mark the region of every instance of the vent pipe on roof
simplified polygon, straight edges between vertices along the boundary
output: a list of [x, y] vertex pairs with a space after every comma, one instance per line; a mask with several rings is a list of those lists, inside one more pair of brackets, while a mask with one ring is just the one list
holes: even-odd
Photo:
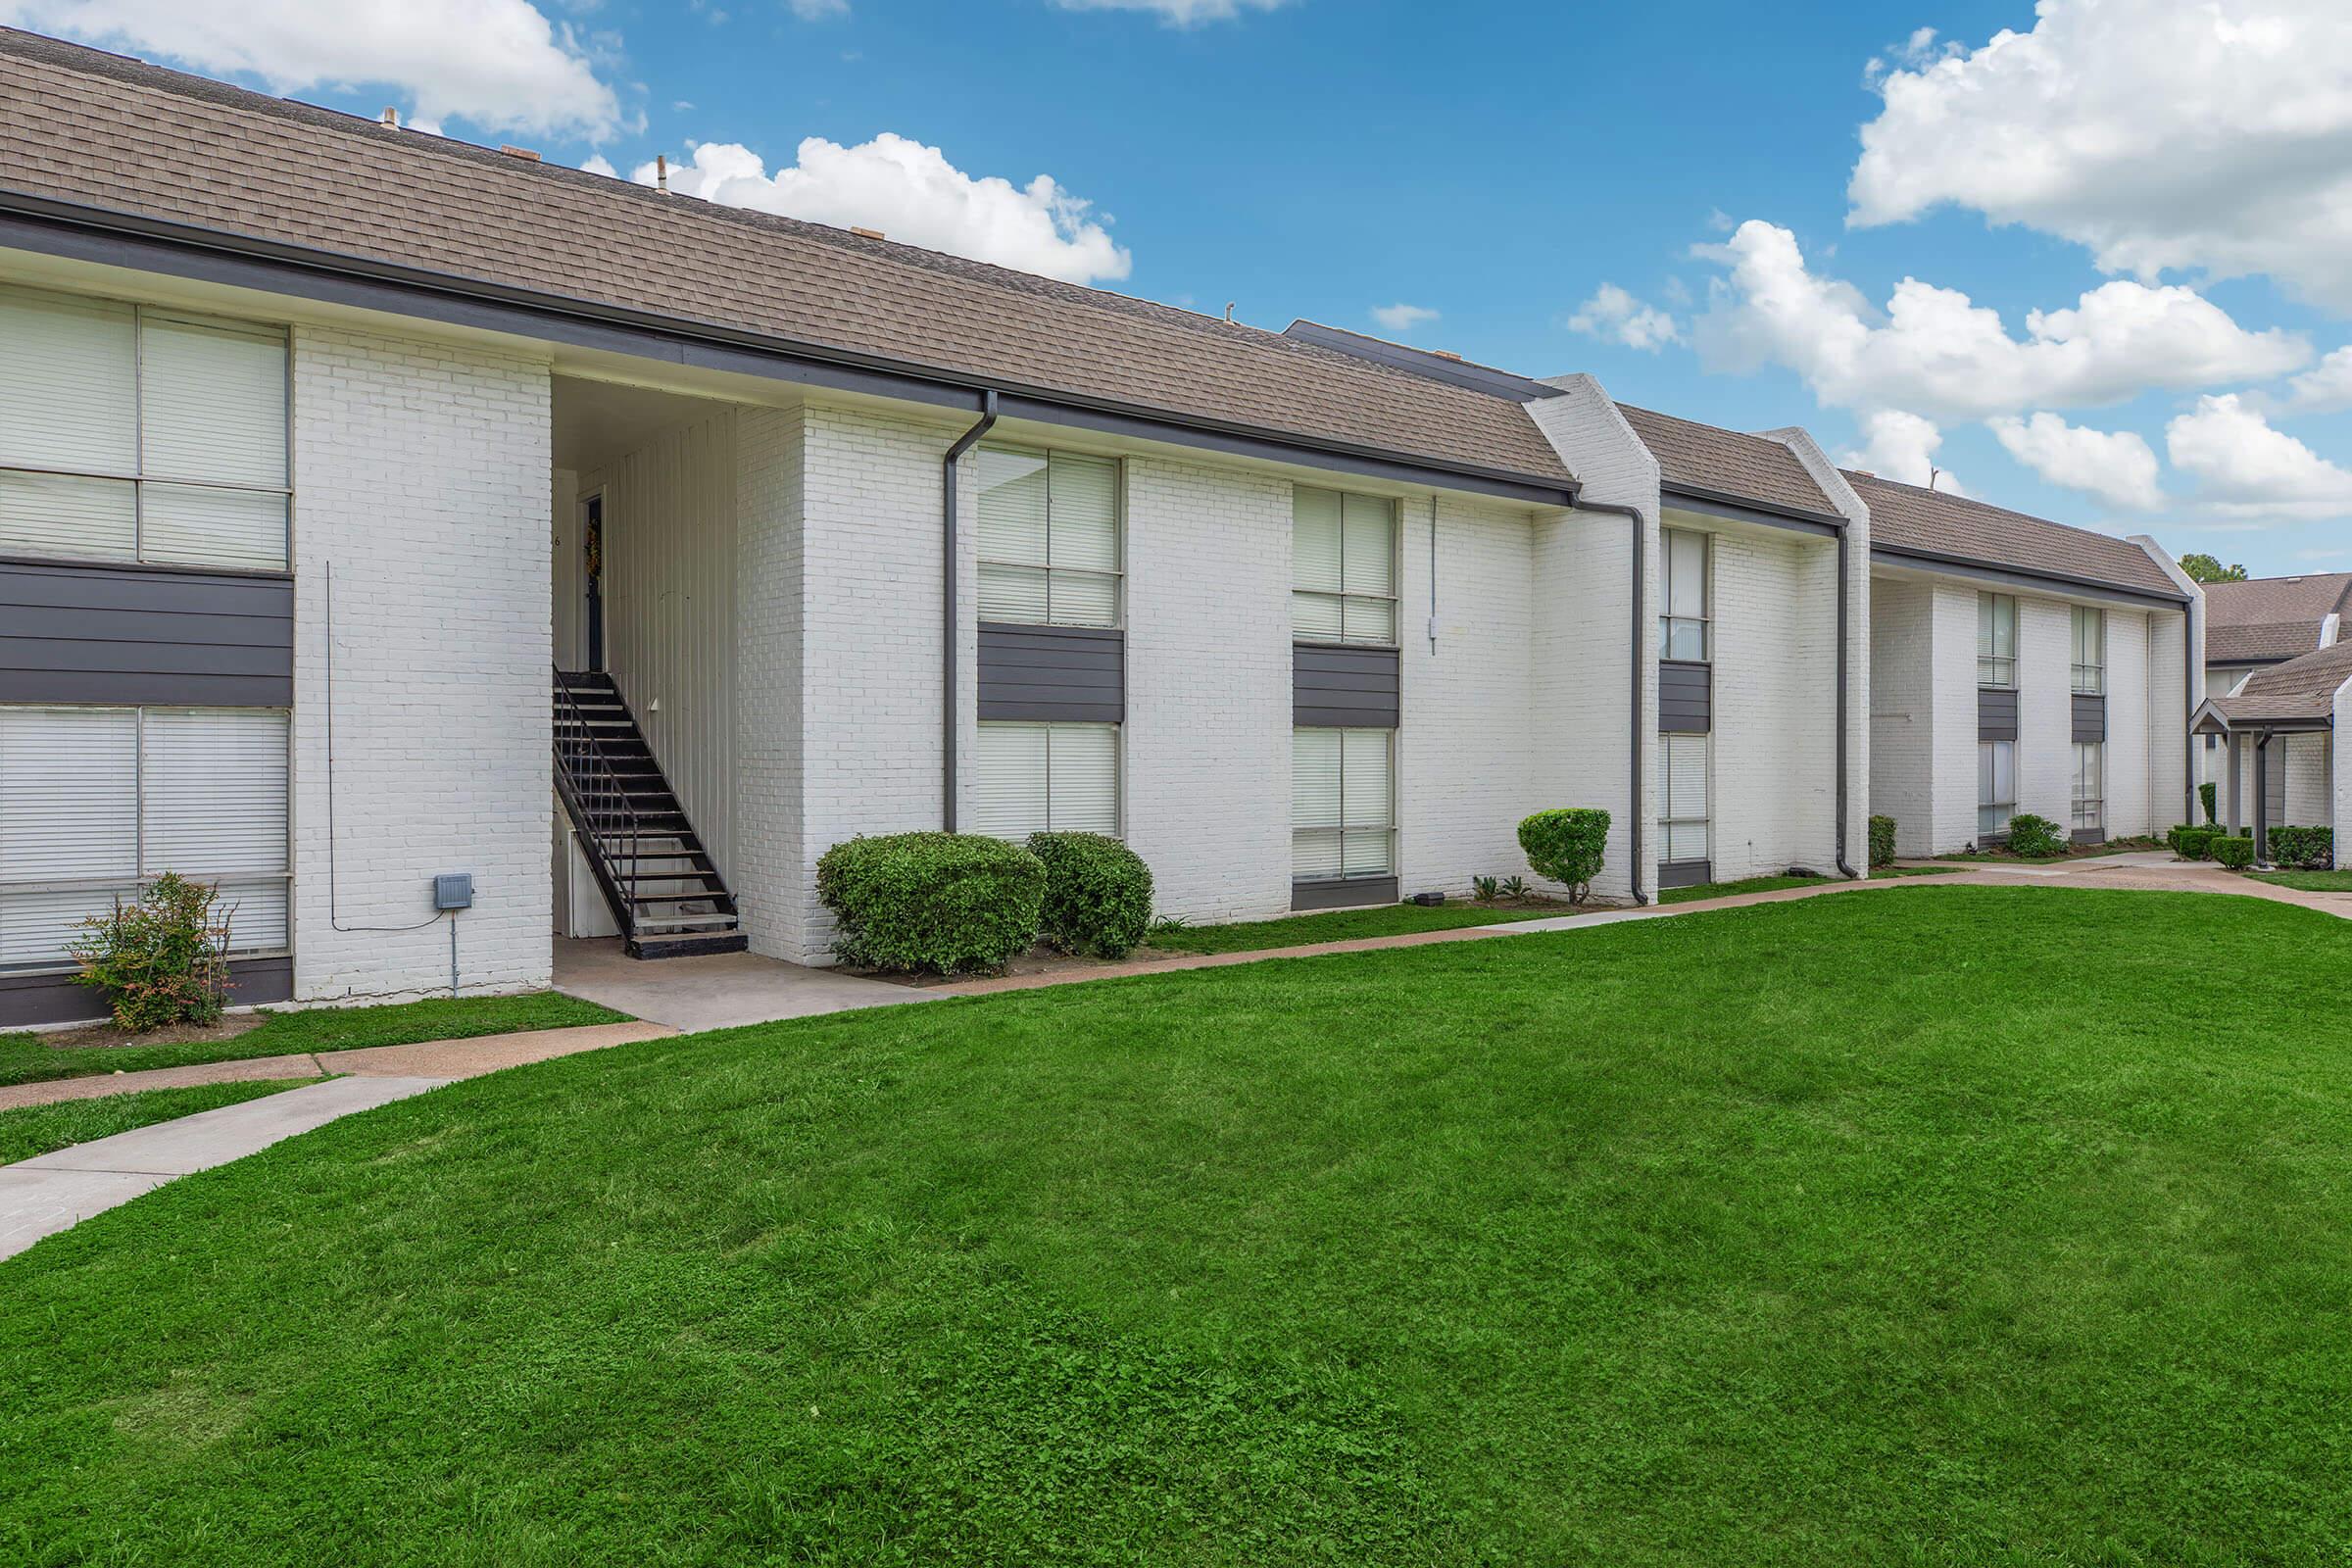
[[536, 164], [541, 161], [541, 154], [534, 150], [511, 144], [502, 144], [499, 150], [501, 154]]
[[1236, 301], [1229, 301], [1224, 311], [1224, 320], [1229, 324], [1234, 323], [1235, 318]]
[[381, 122], [385, 126], [397, 129], [400, 123], [399, 113], [396, 107], [387, 107], [382, 111]]
[[666, 158], [665, 154], [657, 154], [657, 189], [659, 193], [666, 195], [669, 191]]
[[852, 224], [850, 231], [855, 235], [865, 238], [878, 241], [887, 239], [885, 232], [880, 230]]

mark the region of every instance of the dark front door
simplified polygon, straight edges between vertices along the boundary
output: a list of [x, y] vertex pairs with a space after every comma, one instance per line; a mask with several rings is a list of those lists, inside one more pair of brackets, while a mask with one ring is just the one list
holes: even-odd
[[603, 560], [603, 497], [597, 494], [584, 502], [583, 554], [587, 669], [599, 671], [605, 668], [601, 580]]

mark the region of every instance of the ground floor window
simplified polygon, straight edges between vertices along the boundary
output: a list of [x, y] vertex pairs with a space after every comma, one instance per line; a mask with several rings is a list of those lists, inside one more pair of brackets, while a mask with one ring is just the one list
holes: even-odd
[[984, 722], [979, 725], [973, 831], [1019, 842], [1040, 831], [1086, 832], [1114, 835], [1119, 831], [1119, 784], [1118, 726], [1104, 723], [1026, 722]]
[[2077, 742], [2075, 746], [2075, 768], [2072, 814], [2072, 825], [2078, 831], [2097, 831], [2103, 829], [2103, 742]]
[[1658, 775], [1659, 802], [1658, 808], [1664, 861], [1680, 863], [1711, 860], [1709, 786], [1710, 737], [1702, 734], [1668, 734], [1660, 737]]
[[2013, 740], [1980, 741], [1980, 776], [1978, 835], [1982, 838], [2005, 834], [2016, 811], [2016, 744]]
[[1395, 874], [1395, 732], [1381, 729], [1299, 728], [1294, 731], [1293, 785], [1294, 880], [1303, 882]]
[[281, 951], [288, 945], [288, 714], [270, 710], [0, 706], [0, 969], [65, 967], [81, 919], [102, 914], [166, 871], [219, 886], [218, 913], [227, 924], [232, 953]]

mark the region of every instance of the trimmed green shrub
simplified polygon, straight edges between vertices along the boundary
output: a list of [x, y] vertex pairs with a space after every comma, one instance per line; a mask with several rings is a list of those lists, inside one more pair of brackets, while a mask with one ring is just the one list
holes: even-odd
[[996, 971], [1037, 940], [1047, 871], [1036, 856], [1016, 845], [981, 835], [912, 832], [837, 843], [818, 859], [817, 894], [841, 924], [835, 952], [845, 962], [861, 967], [946, 975]]
[[1874, 814], [1868, 820], [1868, 862], [1871, 869], [1891, 865], [1896, 858], [1897, 820], [1891, 816]]
[[2332, 832], [2327, 827], [2279, 825], [2269, 829], [2270, 858], [2280, 866], [2326, 870], [2332, 862]]
[[1048, 944], [1064, 953], [1113, 959], [1126, 957], [1141, 942], [1151, 923], [1153, 881], [1147, 864], [1123, 841], [1103, 835], [1078, 832], [1048, 832], [1031, 835], [1027, 847], [1046, 868], [1039, 932]]
[[1589, 893], [1590, 883], [1602, 867], [1611, 813], [1601, 808], [1555, 808], [1532, 814], [1520, 823], [1517, 837], [1533, 870], [1540, 876], [1567, 887], [1571, 903], [1582, 904]]
[[2218, 825], [2217, 807], [2217, 783], [2207, 782], [2199, 785], [2198, 790], [2206, 824], [2211, 825]]
[[2192, 824], [2176, 824], [2166, 830], [2163, 842], [2177, 857], [2183, 858], [2194, 858], [2182, 850], [2182, 839], [2184, 834], [2194, 831]]
[[229, 917], [215, 918], [216, 887], [166, 873], [133, 902], [118, 903], [110, 914], [86, 917], [78, 925], [89, 934], [75, 940], [68, 951], [81, 966], [76, 982], [106, 994], [115, 1023], [125, 1031], [140, 1032], [175, 1023], [211, 1024], [220, 1017], [226, 1002]]
[[2067, 838], [2057, 823], [2043, 816], [2029, 812], [2018, 814], [2012, 818], [2009, 827], [2008, 845], [2013, 853], [2023, 858], [2039, 858], [2054, 857], [2064, 854], [2068, 846]]
[[2210, 842], [2211, 857], [2226, 868], [2243, 869], [2251, 865], [2255, 858], [2255, 845], [2251, 836], [2217, 834]]
[[2209, 858], [2209, 850], [2212, 839], [2223, 835], [2223, 829], [2210, 826], [2202, 827], [2190, 826], [2181, 830], [2179, 852], [2184, 859], [2199, 860]]

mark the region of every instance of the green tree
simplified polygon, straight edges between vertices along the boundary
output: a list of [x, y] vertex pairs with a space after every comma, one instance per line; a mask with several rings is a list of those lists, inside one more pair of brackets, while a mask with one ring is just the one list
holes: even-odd
[[2202, 553], [2190, 553], [2180, 558], [2179, 564], [2187, 575], [2197, 582], [2204, 583], [2244, 581], [2248, 579], [2247, 569], [2240, 564], [2233, 564], [2226, 566], [2213, 555]]

